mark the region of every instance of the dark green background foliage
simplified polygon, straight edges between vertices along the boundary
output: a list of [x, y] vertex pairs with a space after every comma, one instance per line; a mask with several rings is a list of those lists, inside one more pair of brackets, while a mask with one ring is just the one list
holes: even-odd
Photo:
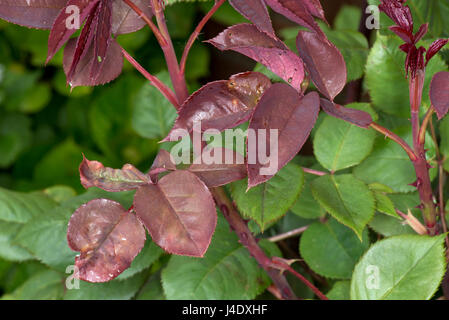
[[[129, 208], [133, 193], [108, 193], [95, 189], [85, 192], [79, 181], [78, 167], [83, 154], [110, 167], [131, 163], [146, 172], [161, 146], [158, 141], [168, 133], [176, 116], [175, 109], [126, 62], [121, 76], [110, 84], [94, 88], [80, 87], [69, 92], [61, 66], [61, 52], [44, 68], [48, 32], [28, 29], [0, 21], [0, 295], [5, 299], [238, 299], [273, 298], [266, 290], [270, 280], [230, 230], [221, 216], [209, 250], [203, 259], [167, 255], [149, 240], [130, 268], [113, 281], [103, 284], [81, 283], [81, 290], [65, 290], [66, 267], [73, 264], [76, 253], [68, 248], [66, 240], [67, 221], [76, 208], [92, 199], [104, 197], [116, 200]], [[378, 135], [321, 113], [310, 140], [302, 152], [272, 180], [246, 193], [246, 180], [235, 182], [227, 188], [245, 218], [251, 219], [250, 228], [264, 238], [308, 225], [309, 229], [300, 237], [282, 242], [281, 248], [266, 240], [259, 242], [268, 255], [305, 259], [294, 267], [333, 299], [430, 299], [438, 288], [444, 271], [443, 238], [418, 236], [398, 218], [394, 208], [404, 211], [410, 210], [420, 219], [418, 195], [410, 185], [416, 177], [407, 156], [400, 147]], [[371, 33], [369, 41], [358, 31], [361, 11], [358, 7], [344, 5], [329, 27], [322, 25], [329, 38], [342, 52], [348, 66], [348, 81], [363, 79], [363, 102], [349, 106], [369, 112], [376, 121], [410, 141], [408, 90], [403, 67], [405, 55], [398, 50], [399, 40], [385, 28], [387, 21], [382, 13], [382, 29]], [[191, 93], [209, 80], [226, 79], [229, 75], [255, 66], [245, 58], [234, 54], [223, 54], [197, 41], [188, 60], [186, 76]], [[163, 55], [149, 29], [145, 28], [138, 32], [118, 37], [119, 42], [149, 71], [169, 83]], [[166, 7], [167, 22], [179, 55], [195, 24], [212, 4], [208, 1], [199, 3], [177, 3]], [[430, 21], [430, 33], [422, 42], [427, 45], [436, 38], [448, 36], [448, 1], [428, 0], [408, 0], [418, 23]], [[201, 40], [214, 36], [226, 26], [245, 21], [226, 3], [205, 30]], [[404, 277], [404, 284], [385, 280], [376, 294], [364, 291], [365, 266], [378, 263], [382, 276]], [[276, 15], [274, 21], [280, 35], [293, 48], [298, 29]], [[445, 49], [429, 64], [426, 87], [435, 72], [448, 69], [449, 50]], [[449, 157], [449, 119], [445, 118], [436, 127], [443, 155]], [[294, 278], [288, 278], [297, 295], [303, 298], [313, 298], [312, 292]], [[333, 172], [332, 176], [318, 177], [302, 172], [301, 166]], [[336, 15], [336, 1], [322, 1], [329, 19]], [[435, 161], [435, 146], [429, 136], [427, 140], [430, 160]], [[275, 81], [282, 81], [259, 64], [254, 68], [267, 74]], [[424, 109], [429, 108], [429, 98], [425, 92]], [[378, 242], [378, 237], [393, 237]], [[338, 98], [344, 102], [344, 93]]]

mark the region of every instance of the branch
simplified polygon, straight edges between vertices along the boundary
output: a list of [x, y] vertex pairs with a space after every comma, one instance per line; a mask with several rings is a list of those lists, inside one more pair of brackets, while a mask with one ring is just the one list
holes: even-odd
[[273, 264], [271, 260], [259, 246], [256, 240], [246, 224], [225, 192], [223, 188], [212, 188], [211, 191], [217, 204], [230, 226], [232, 230], [236, 233], [240, 240], [241, 244], [245, 246], [253, 257], [257, 260], [258, 264], [266, 271], [271, 278], [273, 282], [279, 290], [283, 299], [292, 300], [297, 299], [284, 276], [276, 269], [272, 267]]
[[167, 66], [179, 104], [181, 105], [187, 99], [189, 95], [186, 82], [183, 75], [180, 71], [178, 62], [171, 38], [169, 34], [163, 10], [161, 6], [160, 0], [151, 0], [153, 11], [156, 17], [157, 23], [162, 35], [165, 40], [166, 44], [161, 46], [164, 54]]
[[406, 152], [409, 157], [413, 162], [417, 160], [417, 156], [407, 142], [406, 142], [401, 138], [400, 137], [389, 130], [373, 122], [370, 126], [370, 127], [384, 135], [399, 144]]
[[282, 234], [271, 237], [266, 240], [268, 240], [272, 242], [276, 242], [293, 237], [301, 234], [308, 229], [309, 226], [305, 226], [287, 232]]
[[180, 72], [185, 75], [185, 71], [186, 63], [190, 50], [194, 43], [196, 39], [199, 35], [204, 26], [213, 15], [220, 7], [226, 0], [218, 0], [214, 5], [209, 12], [205, 15], [189, 38], [184, 50], [180, 64]]
[[280, 260], [282, 259], [273, 259], [272, 262], [273, 265], [278, 265], [281, 270], [285, 270], [288, 271], [296, 277], [308, 287], [322, 300], [329, 300], [322, 292], [303, 276], [297, 272], [290, 266], [286, 263], [282, 261]]
[[124, 56], [143, 76], [167, 98], [173, 106], [177, 109], [180, 107], [176, 98], [173, 92], [161, 81], [156, 77], [152, 75], [137, 62], [124, 48], [121, 48], [122, 52]]
[[130, 0], [124, 0], [125, 3], [129, 6], [136, 12], [138, 16], [144, 20], [150, 28], [156, 37], [161, 46], [165, 46], [168, 44], [167, 43], [165, 39], [162, 35], [160, 31], [148, 16], [137, 6]]

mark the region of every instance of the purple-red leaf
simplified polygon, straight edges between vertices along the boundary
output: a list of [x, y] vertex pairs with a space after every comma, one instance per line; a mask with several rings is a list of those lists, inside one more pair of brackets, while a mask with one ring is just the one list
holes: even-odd
[[449, 39], [438, 39], [431, 44], [427, 52], [426, 57], [426, 64], [430, 61], [435, 54], [436, 54], [448, 43]]
[[[94, 86], [107, 83], [113, 80], [119, 76], [122, 70], [123, 64], [123, 55], [120, 47], [114, 39], [111, 39], [110, 42], [106, 57], [103, 61], [103, 66], [97, 78], [91, 77], [90, 72], [95, 59], [93, 46], [91, 45], [87, 52], [79, 62], [69, 82], [71, 87], [82, 86]], [[63, 64], [66, 75], [68, 74], [73, 61], [76, 45], [76, 39], [71, 39], [65, 47]]]
[[69, 246], [72, 250], [80, 252], [80, 255], [75, 258], [75, 264], [79, 270], [79, 279], [90, 282], [104, 282], [112, 280], [129, 267], [133, 260], [144, 246], [146, 236], [145, 231], [141, 223], [134, 214], [127, 211], [118, 203], [107, 199], [96, 199], [78, 208], [72, 216], [68, 225], [67, 238]]
[[322, 98], [320, 101], [322, 109], [328, 114], [332, 116], [346, 121], [363, 128], [368, 128], [373, 121], [371, 115], [368, 113], [360, 110], [348, 108], [342, 106], [334, 103], [326, 99]]
[[[120, 34], [132, 33], [140, 29], [146, 25], [145, 21], [137, 15], [135, 11], [128, 6], [123, 0], [113, 0], [112, 3], [112, 33], [117, 35]], [[151, 7], [151, 1], [147, 0], [133, 0], [133, 3], [142, 10], [145, 15], [150, 18], [153, 16], [153, 11]]]
[[[51, 60], [54, 55], [70, 38], [77, 30], [76, 28], [77, 24], [80, 26], [91, 13], [98, 4], [99, 0], [90, 1], [84, 0], [68, 0], [65, 8], [61, 10], [54, 23], [48, 40], [48, 46], [47, 63]], [[70, 6], [74, 6], [79, 9], [79, 17], [76, 17], [72, 11], [64, 9]], [[79, 18], [79, 21], [75, 20]]]
[[209, 188], [221, 186], [245, 178], [247, 175], [246, 167], [244, 157], [238, 153], [232, 150], [223, 148], [213, 148], [207, 147], [202, 151], [201, 163], [196, 164], [195, 161], [187, 170], [197, 175]]
[[19, 25], [33, 28], [46, 29], [50, 29], [62, 8], [66, 6], [67, 0], [0, 0], [0, 18]]
[[136, 168], [129, 164], [124, 165], [122, 169], [114, 169], [102, 166], [104, 165], [97, 161], [90, 161], [84, 157], [84, 158], [79, 168], [81, 183], [85, 188], [97, 187], [110, 192], [116, 192], [136, 189], [143, 185], [150, 183], [150, 179]]
[[170, 153], [167, 150], [161, 149], [155, 159], [150, 169], [149, 175], [153, 183], [157, 183], [159, 174], [168, 171], [173, 171], [177, 169], [176, 166], [175, 162], [173, 158]]
[[103, 66], [103, 62], [106, 57], [108, 48], [111, 40], [111, 27], [112, 29], [111, 20], [111, 13], [112, 7], [110, 1], [103, 1], [99, 7], [99, 11], [97, 17], [99, 22], [96, 29], [94, 45], [94, 58], [93, 63], [90, 72], [90, 77], [96, 80], [100, 73]]
[[304, 62], [312, 80], [320, 92], [328, 98], [332, 100], [340, 93], [346, 84], [347, 74], [346, 64], [342, 55], [335, 45], [334, 45], [327, 39], [314, 32], [299, 31], [297, 38], [297, 47], [301, 57]]
[[326, 21], [325, 14], [323, 9], [319, 0], [303, 0], [303, 2], [304, 4], [312, 15], [324, 21]]
[[[266, 131], [266, 140], [257, 139], [257, 145], [248, 140], [247, 149], [248, 161], [247, 165], [248, 177], [248, 188], [253, 187], [270, 179], [294, 157], [299, 152], [306, 141], [316, 121], [319, 111], [319, 96], [316, 92], [312, 92], [303, 97], [291, 87], [285, 84], [274, 84], [265, 93], [257, 106], [249, 125], [249, 131], [253, 129], [257, 137], [264, 128]], [[272, 149], [271, 142], [278, 143], [273, 150], [278, 151], [278, 156], [270, 154], [270, 158], [274, 158], [276, 163], [269, 162], [264, 164], [260, 160], [260, 155], [265, 156]], [[271, 140], [270, 128], [278, 131], [278, 139]], [[263, 152], [260, 149], [261, 144], [267, 146]], [[252, 161], [250, 157], [257, 158], [257, 161]], [[271, 172], [266, 173], [269, 167]]]
[[235, 75], [228, 80], [217, 81], [207, 84], [190, 96], [183, 104], [178, 112], [178, 117], [170, 133], [163, 141], [175, 141], [179, 139], [179, 128], [192, 133], [194, 122], [201, 122], [201, 127], [202, 131], [212, 128], [222, 131], [223, 130], [234, 127], [248, 120], [260, 98], [267, 88], [271, 87], [271, 82], [267, 77], [260, 73], [254, 72], [247, 72]]
[[434, 75], [434, 76], [431, 82], [430, 91], [430, 96], [431, 102], [437, 114], [439, 120], [441, 120], [447, 113], [449, 109], [449, 72], [443, 71]]
[[216, 226], [217, 218], [215, 204], [211, 194], [204, 183], [195, 175], [187, 171], [179, 170], [165, 176], [155, 185], [142, 186], [136, 193], [134, 200], [134, 207], [138, 216], [149, 232], [153, 241], [166, 251], [173, 254], [202, 257], [205, 253], [209, 245]]
[[287, 82], [293, 87], [299, 91], [304, 78], [304, 68], [301, 59], [286, 46], [283, 42], [276, 38], [272, 37], [261, 31], [255, 25], [245, 24], [241, 24], [230, 27], [211, 40], [207, 41], [216, 47], [221, 50], [232, 50], [247, 56], [256, 61], [264, 65]]
[[[294, 22], [300, 25], [308, 28], [315, 31], [323, 36], [323, 32], [315, 21], [312, 15], [319, 15], [321, 19], [324, 16], [324, 12], [322, 12], [321, 4], [318, 8], [316, 5], [320, 1], [313, 1], [305, 0], [307, 1], [289, 0], [265, 0], [266, 3], [275, 11], [289, 19]], [[310, 9], [314, 10], [312, 13]], [[321, 13], [319, 12], [321, 7]]]
[[260, 30], [265, 32], [275, 37], [275, 32], [274, 32], [269, 14], [265, 4], [262, 0], [229, 0], [230, 4], [241, 14], [256, 25]]

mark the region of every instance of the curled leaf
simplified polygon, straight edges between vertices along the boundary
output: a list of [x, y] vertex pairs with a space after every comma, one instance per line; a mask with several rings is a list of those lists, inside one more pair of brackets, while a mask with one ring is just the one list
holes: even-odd
[[81, 183], [85, 188], [98, 187], [109, 192], [116, 192], [136, 189], [143, 185], [150, 183], [150, 179], [136, 168], [129, 164], [124, 165], [122, 169], [114, 169], [102, 166], [104, 165], [97, 161], [90, 161], [84, 157], [84, 158], [79, 168]]
[[363, 128], [368, 128], [373, 121], [371, 115], [368, 113], [360, 110], [349, 108], [344, 107], [340, 105], [334, 103], [326, 99], [322, 98], [321, 97], [320, 101], [322, 109], [328, 114], [332, 116], [346, 121]]
[[202, 131], [212, 128], [220, 131], [237, 126], [249, 119], [255, 107], [265, 90], [271, 86], [270, 80], [263, 74], [256, 72], [247, 72], [234, 75], [228, 80], [224, 80], [212, 82], [204, 86], [189, 97], [184, 103], [178, 112], [178, 116], [170, 133], [163, 141], [175, 141], [179, 139], [178, 130], [181, 129], [185, 130], [190, 134], [193, 130], [194, 123], [201, 121], [201, 127]]
[[[312, 92], [303, 97], [295, 90], [286, 84], [273, 84], [266, 92], [259, 103], [250, 122], [248, 131], [253, 131], [257, 136], [256, 143], [248, 138], [247, 149], [248, 188], [253, 187], [270, 179], [294, 157], [299, 152], [306, 141], [316, 121], [319, 111], [319, 97], [316, 92]], [[268, 161], [261, 161], [263, 157], [268, 157]], [[277, 134], [277, 139], [272, 137], [272, 134]], [[268, 152], [275, 152], [268, 156]], [[260, 133], [265, 133], [261, 138]]]
[[138, 216], [149, 232], [153, 241], [166, 251], [173, 254], [202, 257], [205, 253], [210, 243], [217, 221], [215, 204], [211, 194], [204, 183], [191, 172], [179, 170], [166, 175], [155, 185], [146, 185], [139, 188], [136, 193], [134, 200], [134, 207]]
[[177, 169], [176, 166], [175, 162], [173, 158], [170, 153], [167, 150], [161, 149], [157, 155], [150, 169], [149, 175], [151, 179], [152, 182], [155, 183], [158, 181], [158, 175], [161, 173], [168, 171], [173, 171]]
[[272, 37], [261, 31], [256, 26], [249, 24], [238, 24], [227, 29], [211, 40], [207, 41], [216, 47], [221, 50], [232, 50], [247, 56], [256, 61], [264, 65], [297, 90], [301, 90], [301, 84], [304, 78], [304, 71], [303, 64], [300, 58], [287, 47], [283, 42], [276, 38]]
[[80, 255], [76, 257], [75, 264], [79, 271], [79, 279], [90, 282], [105, 282], [113, 279], [129, 267], [132, 261], [144, 246], [146, 236], [145, 231], [141, 223], [135, 215], [125, 210], [119, 203], [105, 199], [97, 199], [85, 204], [75, 211], [70, 220], [68, 225], [67, 238], [70, 248], [75, 251], [79, 251]]
[[346, 65], [342, 55], [335, 45], [322, 36], [314, 32], [299, 31], [296, 42], [300, 56], [303, 60], [313, 82], [321, 93], [331, 100], [333, 100], [342, 90], [346, 84], [347, 74]]
[[437, 114], [439, 120], [441, 120], [447, 113], [449, 109], [449, 72], [443, 71], [434, 75], [434, 76], [431, 82], [430, 91], [430, 96], [431, 102], [434, 107]]

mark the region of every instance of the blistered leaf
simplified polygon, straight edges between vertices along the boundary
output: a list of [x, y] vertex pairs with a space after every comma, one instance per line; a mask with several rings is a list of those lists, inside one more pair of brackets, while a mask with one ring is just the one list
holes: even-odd
[[449, 72], [442, 71], [438, 73], [433, 77], [430, 88], [430, 96], [431, 102], [437, 114], [439, 120], [441, 120], [447, 113], [449, 109]]
[[299, 31], [297, 38], [297, 46], [300, 56], [304, 62], [312, 80], [320, 92], [328, 98], [332, 100], [340, 93], [346, 84], [347, 74], [346, 65], [343, 57], [339, 50], [329, 41], [324, 37], [314, 32]]
[[274, 32], [269, 14], [265, 4], [263, 0], [229, 0], [230, 4], [240, 13], [245, 17], [256, 25], [260, 30], [265, 32], [275, 37], [275, 32]]
[[[253, 187], [268, 180], [272, 177], [283, 167], [299, 152], [306, 141], [317, 119], [319, 110], [319, 97], [316, 92], [312, 92], [303, 97], [295, 90], [291, 87], [285, 84], [274, 84], [265, 93], [257, 106], [249, 125], [249, 130], [253, 130], [255, 136], [257, 134], [257, 141], [252, 141], [249, 135], [247, 144], [248, 164], [247, 163], [249, 181], [248, 188]], [[279, 154], [270, 154], [269, 160], [275, 161], [261, 161], [261, 156], [267, 156], [272, 149]], [[261, 145], [265, 145], [265, 150], [261, 150]], [[266, 132], [265, 136], [260, 134]], [[271, 145], [275, 143], [278, 145]]]
[[[112, 39], [109, 46], [106, 57], [102, 63], [104, 64], [101, 72], [96, 79], [90, 76], [90, 71], [94, 62], [95, 57], [94, 54], [93, 46], [90, 46], [89, 50], [79, 62], [77, 67], [71, 79], [69, 84], [72, 88], [78, 86], [94, 86], [107, 83], [115, 79], [121, 73], [123, 65], [123, 57], [121, 49], [117, 42]], [[63, 61], [64, 70], [67, 76], [74, 57], [76, 43], [76, 39], [71, 39], [66, 45], [64, 53], [64, 63]]]
[[358, 126], [362, 128], [368, 128], [371, 123], [373, 122], [370, 114], [366, 112], [360, 110], [348, 108], [342, 106], [334, 103], [326, 99], [320, 98], [320, 103], [323, 110], [328, 114], [332, 116], [346, 121]]
[[72, 216], [69, 222], [67, 234], [68, 243], [71, 249], [80, 252], [80, 256], [76, 256], [75, 263], [79, 270], [79, 278], [89, 282], [105, 282], [113, 279], [130, 266], [132, 261], [144, 246], [146, 236], [143, 226], [134, 214], [125, 210], [120, 204], [112, 200], [100, 199], [96, 199], [80, 207]]
[[214, 38], [208, 41], [220, 50], [232, 50], [247, 56], [256, 61], [264, 65], [296, 89], [300, 90], [302, 82], [304, 78], [304, 68], [301, 59], [286, 46], [283, 42], [276, 38], [271, 37], [262, 31], [258, 30], [256, 26], [248, 24], [238, 24], [227, 29]]
[[187, 130], [191, 134], [195, 122], [201, 121], [201, 127], [202, 131], [212, 128], [220, 131], [234, 127], [248, 120], [260, 98], [267, 88], [271, 87], [271, 82], [267, 77], [260, 73], [254, 72], [248, 72], [234, 75], [228, 80], [217, 81], [207, 84], [190, 96], [184, 103], [178, 113], [178, 117], [170, 133], [164, 140], [177, 140], [181, 137], [178, 135], [179, 129]]
[[44, 29], [50, 29], [62, 8], [66, 6], [67, 0], [0, 0], [0, 18], [16, 24], [28, 27]]
[[[245, 162], [243, 156], [233, 150], [222, 148], [211, 148], [207, 147], [203, 150], [201, 163], [197, 164], [193, 163], [188, 170], [198, 176], [209, 188], [221, 186], [245, 178], [247, 175]], [[206, 155], [208, 158], [204, 159]]]
[[132, 165], [128, 164], [124, 165], [122, 169], [114, 169], [106, 167], [101, 163], [97, 161], [90, 161], [84, 157], [84, 158], [79, 168], [81, 183], [85, 188], [97, 187], [110, 192], [116, 192], [137, 189], [142, 185], [150, 183], [149, 177], [144, 174]]
[[268, 5], [275, 11], [300, 25], [308, 28], [322, 34], [322, 32], [318, 25], [314, 20], [312, 15], [319, 15], [321, 19], [324, 15], [321, 6], [317, 7], [318, 0], [308, 0], [304, 1], [290, 0], [265, 0]]
[[140, 187], [135, 195], [134, 206], [137, 214], [148, 230], [154, 242], [168, 252], [174, 254], [201, 257], [205, 254], [216, 226], [217, 218], [214, 201], [209, 191], [204, 183], [191, 172], [178, 170], [165, 176], [155, 185], [148, 185]]

